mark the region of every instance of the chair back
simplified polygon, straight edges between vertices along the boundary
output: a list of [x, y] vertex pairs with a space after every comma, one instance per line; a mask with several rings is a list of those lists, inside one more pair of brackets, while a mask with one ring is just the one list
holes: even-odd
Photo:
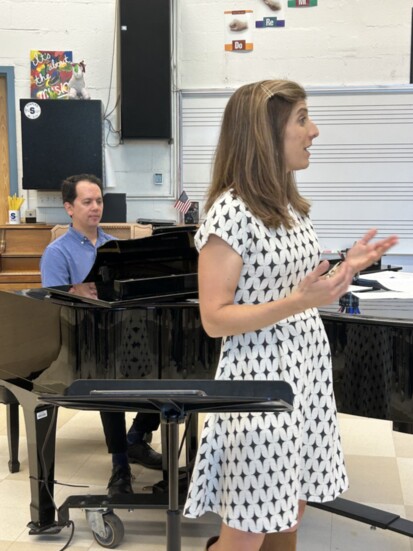
[[[152, 224], [128, 223], [102, 223], [100, 226], [104, 232], [117, 238], [118, 239], [135, 239], [145, 237], [152, 235], [153, 229]], [[63, 225], [61, 224], [56, 224], [51, 230], [51, 242], [62, 235], [68, 230], [69, 226], [68, 224]]]

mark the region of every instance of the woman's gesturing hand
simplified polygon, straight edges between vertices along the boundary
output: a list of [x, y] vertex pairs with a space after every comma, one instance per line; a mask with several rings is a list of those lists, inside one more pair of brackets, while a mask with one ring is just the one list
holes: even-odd
[[326, 261], [321, 262], [316, 269], [305, 277], [298, 287], [295, 293], [301, 294], [301, 298], [304, 308], [317, 307], [332, 303], [346, 293], [349, 286], [355, 274], [369, 266], [376, 261], [392, 247], [396, 244], [398, 240], [396, 236], [391, 236], [375, 242], [374, 244], [370, 242], [377, 233], [376, 229], [371, 229], [358, 241], [347, 252], [345, 261], [329, 273], [328, 271], [329, 263]]
[[370, 242], [377, 233], [377, 229], [371, 229], [347, 251], [345, 263], [349, 265], [355, 274], [366, 268], [378, 260], [392, 247], [398, 242], [398, 237], [393, 235], [373, 243]]

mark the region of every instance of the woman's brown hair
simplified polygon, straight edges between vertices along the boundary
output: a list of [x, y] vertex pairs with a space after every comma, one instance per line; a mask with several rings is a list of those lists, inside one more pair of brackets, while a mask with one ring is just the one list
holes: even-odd
[[292, 220], [288, 210], [288, 203], [302, 215], [308, 215], [311, 203], [300, 195], [295, 181], [294, 174], [286, 171], [284, 155], [284, 138], [285, 128], [293, 107], [298, 101], [307, 99], [303, 88], [295, 82], [284, 80], [267, 80], [239, 87], [230, 98], [224, 112], [219, 140], [216, 151], [212, 180], [205, 207], [206, 212], [210, 209], [215, 200], [225, 191], [232, 189], [235, 195], [243, 200], [254, 215], [262, 220], [266, 226], [276, 228], [283, 224], [286, 228], [292, 227]]

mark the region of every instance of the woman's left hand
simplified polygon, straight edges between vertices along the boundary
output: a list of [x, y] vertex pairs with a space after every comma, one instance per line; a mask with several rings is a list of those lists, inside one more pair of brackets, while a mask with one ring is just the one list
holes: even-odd
[[398, 242], [397, 236], [390, 236], [381, 240], [371, 243], [370, 242], [377, 233], [377, 229], [371, 229], [347, 251], [345, 262], [349, 265], [355, 274], [366, 268], [378, 260], [392, 247]]

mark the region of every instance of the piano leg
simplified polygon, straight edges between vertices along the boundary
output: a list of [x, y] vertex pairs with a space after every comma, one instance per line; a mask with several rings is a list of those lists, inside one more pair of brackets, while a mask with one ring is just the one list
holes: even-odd
[[20, 468], [20, 464], [18, 459], [19, 445], [19, 403], [13, 394], [6, 388], [0, 385], [0, 403], [6, 404], [7, 431], [8, 441], [9, 459], [8, 463], [9, 471], [12, 473], [18, 472]]
[[8, 466], [11, 473], [19, 472], [20, 468], [20, 463], [18, 459], [19, 443], [19, 405], [16, 401], [15, 403], [9, 403], [6, 405], [7, 411], [7, 430], [8, 436], [9, 458]]
[[31, 534], [43, 533], [51, 528], [53, 532], [61, 530], [55, 530], [56, 526], [55, 519], [56, 510], [54, 501], [55, 455], [57, 410], [56, 406], [42, 405], [31, 411], [27, 409], [24, 410], [27, 438], [31, 494], [30, 512], [31, 521], [28, 525]]
[[23, 409], [26, 432], [31, 495], [30, 514], [31, 520], [28, 525], [31, 534], [50, 533], [58, 533], [63, 526], [58, 527], [55, 521], [56, 510], [54, 500], [54, 481], [56, 436], [57, 406], [40, 403], [36, 395], [32, 392], [5, 381], [1, 381], [0, 384], [11, 392]]

